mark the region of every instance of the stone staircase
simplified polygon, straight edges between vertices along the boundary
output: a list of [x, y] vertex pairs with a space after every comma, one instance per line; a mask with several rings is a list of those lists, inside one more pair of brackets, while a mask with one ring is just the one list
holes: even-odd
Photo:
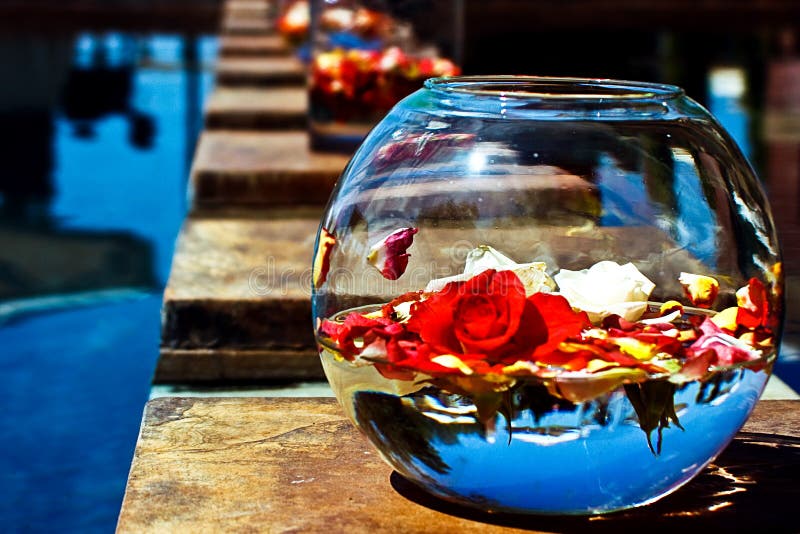
[[205, 130], [198, 141], [189, 182], [190, 213], [180, 232], [163, 303], [161, 351], [153, 383], [233, 386], [237, 384], [270, 384], [323, 378], [311, 328], [310, 281], [311, 253], [322, 209], [348, 158], [338, 154], [312, 153], [305, 128], [307, 111], [304, 67], [273, 29], [274, 9], [268, 1], [232, 0], [227, 3], [223, 15], [215, 87], [205, 109]]

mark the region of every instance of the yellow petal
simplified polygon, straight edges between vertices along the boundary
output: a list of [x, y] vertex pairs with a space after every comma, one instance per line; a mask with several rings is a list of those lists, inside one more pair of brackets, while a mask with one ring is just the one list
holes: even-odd
[[708, 276], [689, 273], [681, 272], [679, 278], [679, 282], [682, 286], [687, 296], [693, 305], [702, 308], [711, 308], [719, 292], [719, 284], [717, 280]]
[[318, 244], [313, 263], [313, 284], [315, 288], [319, 288], [325, 281], [330, 267], [330, 256], [336, 243], [335, 236], [322, 227], [319, 236]]
[[449, 354], [437, 356], [431, 359], [432, 362], [447, 368], [456, 369], [467, 375], [471, 375], [474, 371], [459, 358], [454, 355]]
[[618, 367], [620, 365], [615, 362], [611, 362], [600, 359], [591, 359], [588, 363], [585, 369], [587, 372], [594, 373], [614, 367]]
[[735, 331], [738, 325], [736, 320], [738, 313], [738, 307], [731, 307], [722, 311], [711, 318], [711, 321], [715, 323], [719, 327], [731, 331]]
[[533, 375], [538, 373], [541, 368], [534, 363], [529, 361], [518, 360], [514, 364], [503, 367], [503, 374], [507, 374], [511, 375], [518, 374], [529, 374]]
[[669, 300], [661, 305], [659, 312], [661, 316], [662, 316], [677, 310], [683, 311], [683, 305], [677, 301], [673, 300]]
[[643, 342], [634, 338], [626, 337], [620, 338], [609, 338], [608, 341], [618, 346], [622, 352], [635, 358], [641, 361], [646, 361], [651, 359], [656, 353], [657, 347], [653, 344]]

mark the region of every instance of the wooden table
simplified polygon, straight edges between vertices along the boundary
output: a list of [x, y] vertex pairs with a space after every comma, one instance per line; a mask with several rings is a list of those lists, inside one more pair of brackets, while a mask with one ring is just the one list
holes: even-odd
[[392, 472], [347, 420], [333, 399], [161, 398], [148, 402], [118, 524], [118, 533], [178, 532], [508, 532], [522, 529], [543, 532], [791, 532], [800, 525], [794, 507], [800, 495], [800, 401], [762, 401], [743, 430], [725, 452], [695, 480], [671, 496], [645, 508], [605, 516], [585, 517], [516, 516], [475, 512], [429, 497]]

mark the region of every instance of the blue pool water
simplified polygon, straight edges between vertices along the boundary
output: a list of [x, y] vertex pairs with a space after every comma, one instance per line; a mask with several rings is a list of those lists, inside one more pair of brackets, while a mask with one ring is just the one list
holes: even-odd
[[88, 306], [74, 310], [37, 315], [5, 327], [0, 333], [0, 345], [14, 348], [0, 360], [0, 371], [7, 386], [3, 394], [6, 402], [0, 422], [0, 513], [5, 527], [26, 531], [107, 532], [113, 529], [123, 493], [143, 404], [147, 398], [156, 355], [155, 343], [158, 338], [160, 296], [144, 294], [117, 302]]
[[[0, 41], [0, 77], [7, 86], [0, 94], [0, 131], [15, 130], [17, 145], [1, 155], [11, 163], [0, 168], [0, 380], [3, 402], [0, 418], [0, 530], [7, 532], [110, 532], [115, 526], [142, 415], [158, 353], [161, 293], [167, 278], [175, 239], [185, 214], [186, 179], [201, 116], [202, 103], [213, 82], [202, 62], [214, 57], [215, 39], [201, 38], [191, 41], [177, 35], [135, 36], [111, 33], [60, 38], [21, 38], [16, 42]], [[11, 53], [21, 57], [17, 85], [9, 74]], [[202, 65], [187, 64], [186, 46], [193, 46]]]

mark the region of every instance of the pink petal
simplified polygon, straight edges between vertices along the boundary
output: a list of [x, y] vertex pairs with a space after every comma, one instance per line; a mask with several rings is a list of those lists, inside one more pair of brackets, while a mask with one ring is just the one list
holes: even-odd
[[418, 228], [400, 228], [390, 234], [381, 241], [371, 247], [369, 255], [367, 257], [368, 262], [379, 270], [384, 277], [390, 280], [396, 280], [404, 273], [407, 267], [410, 255], [405, 252], [413, 244], [413, 236], [418, 232]]

